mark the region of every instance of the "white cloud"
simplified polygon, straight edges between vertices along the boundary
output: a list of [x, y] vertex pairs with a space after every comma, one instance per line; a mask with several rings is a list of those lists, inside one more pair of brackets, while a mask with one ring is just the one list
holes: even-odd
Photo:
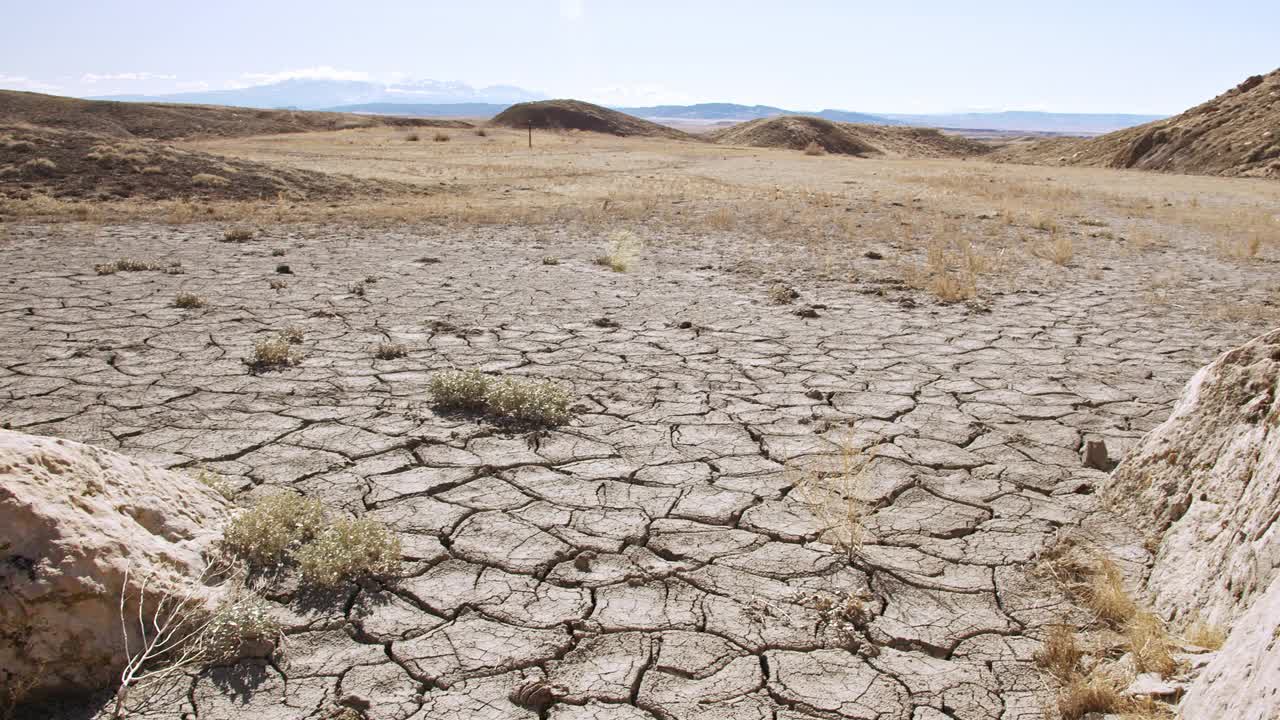
[[176, 80], [176, 75], [147, 72], [126, 72], [124, 73], [104, 74], [86, 73], [81, 78], [82, 83], [92, 84], [100, 82], [137, 81]]
[[642, 83], [638, 84], [608, 86], [593, 88], [587, 92], [585, 99], [604, 104], [627, 106], [642, 106], [664, 104], [691, 104], [697, 102], [695, 98], [683, 92], [672, 89], [657, 83]]
[[270, 84], [293, 79], [318, 79], [348, 81], [369, 81], [373, 79], [371, 74], [363, 71], [345, 70], [327, 66], [316, 66], [316, 67], [288, 70], [272, 73], [245, 73], [241, 76], [243, 80], [255, 85], [262, 84]]
[[24, 76], [17, 76], [0, 74], [0, 87], [9, 89], [33, 91], [38, 92], [49, 92], [61, 90], [60, 86], [30, 79]]
[[584, 12], [584, 0], [559, 0], [559, 11], [562, 18], [571, 21], [576, 21], [582, 19]]
[[180, 91], [201, 91], [210, 89], [211, 87], [210, 83], [203, 81], [185, 81], [175, 83], [175, 88]]

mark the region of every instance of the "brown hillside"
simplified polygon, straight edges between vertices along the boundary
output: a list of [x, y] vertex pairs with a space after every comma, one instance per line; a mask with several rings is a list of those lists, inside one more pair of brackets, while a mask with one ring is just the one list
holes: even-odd
[[839, 124], [821, 118], [806, 116], [778, 116], [749, 121], [710, 133], [708, 137], [714, 142], [720, 144], [753, 147], [764, 147], [803, 150], [811, 143], [815, 143], [828, 153], [854, 155], [879, 154], [879, 150]]
[[829, 153], [863, 156], [880, 154], [907, 157], [964, 157], [988, 152], [988, 146], [959, 136], [945, 134], [936, 129], [897, 126], [838, 123], [811, 116], [781, 116], [750, 121], [709, 133], [711, 141], [721, 144], [755, 147], [774, 147], [801, 150], [813, 142]]
[[155, 140], [122, 138], [86, 132], [17, 125], [0, 125], [0, 198], [28, 199], [37, 194], [66, 199], [106, 200], [118, 198], [228, 200], [276, 199], [282, 195], [291, 199], [344, 199], [356, 194], [373, 195], [414, 191], [394, 183], [376, 183], [338, 175], [278, 167], [177, 148]]
[[359, 115], [344, 113], [270, 110], [216, 106], [95, 101], [25, 92], [0, 90], [0, 125], [26, 124], [112, 136], [171, 140], [194, 137], [231, 137], [383, 126], [472, 127], [463, 121]]
[[667, 137], [672, 139], [691, 140], [696, 139], [681, 131], [600, 106], [576, 100], [561, 99], [516, 104], [493, 117], [491, 123], [495, 125], [524, 129], [531, 126], [536, 129], [572, 129], [623, 136]]
[[1280, 177], [1280, 68], [1264, 76], [1254, 76], [1224, 94], [1174, 117], [1084, 140], [1069, 141], [1053, 140], [1005, 149], [995, 154], [993, 159], [1040, 164], [1064, 164], [1151, 170], [1181, 173], [1233, 176]]

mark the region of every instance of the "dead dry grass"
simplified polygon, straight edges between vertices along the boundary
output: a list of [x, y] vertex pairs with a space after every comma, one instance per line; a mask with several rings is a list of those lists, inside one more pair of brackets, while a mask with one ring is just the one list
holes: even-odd
[[865, 534], [864, 520], [870, 509], [864, 498], [866, 494], [866, 475], [870, 458], [859, 451], [850, 438], [841, 441], [838, 454], [833, 458], [833, 466], [829, 468], [807, 468], [792, 472], [793, 493], [813, 514], [823, 528], [820, 538], [851, 558], [861, 549]]

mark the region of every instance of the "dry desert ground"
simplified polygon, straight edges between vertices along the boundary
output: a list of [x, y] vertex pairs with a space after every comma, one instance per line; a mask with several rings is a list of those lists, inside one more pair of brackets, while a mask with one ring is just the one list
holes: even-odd
[[[1280, 310], [1280, 185], [1272, 181], [988, 163], [978, 159], [861, 158], [572, 132], [518, 131], [425, 130], [416, 142], [394, 127], [181, 142], [177, 146], [288, 168], [347, 174], [415, 189], [378, 198], [242, 202], [13, 200], [0, 207], [0, 395], [6, 428], [101, 445], [214, 483], [242, 506], [285, 488], [322, 501], [331, 512], [384, 522], [402, 542], [396, 571], [317, 596], [288, 574], [261, 589], [286, 636], [279, 655], [183, 673], [138, 718], [695, 719], [1027, 720], [1072, 712], [1084, 678], [1060, 672], [1046, 649], [1074, 632], [1096, 657], [1143, 656], [1131, 637], [1053, 566], [1062, 543], [1084, 543], [1098, 559], [1102, 579], [1140, 572], [1150, 558], [1141, 529], [1113, 522], [1100, 488], [1108, 463], [1081, 460], [1086, 441], [1104, 439], [1112, 462], [1164, 418], [1193, 370], [1272, 325]], [[568, 395], [569, 418], [536, 428], [443, 409], [429, 402], [432, 375], [454, 369], [555, 384]], [[274, 366], [254, 354], [283, 333], [287, 351]], [[106, 716], [109, 706], [65, 710], [62, 717]]]

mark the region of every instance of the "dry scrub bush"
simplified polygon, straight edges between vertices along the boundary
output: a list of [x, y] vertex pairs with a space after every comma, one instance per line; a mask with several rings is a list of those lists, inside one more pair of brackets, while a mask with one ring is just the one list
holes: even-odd
[[237, 243], [249, 241], [254, 237], [255, 232], [252, 228], [244, 227], [233, 227], [224, 231], [222, 240], [225, 242], [233, 242]]
[[1051, 674], [1061, 682], [1066, 683], [1077, 673], [1077, 667], [1084, 654], [1077, 641], [1077, 634], [1071, 627], [1064, 625], [1055, 625], [1050, 628], [1042, 647], [1034, 656], [1036, 663]]
[[463, 371], [449, 371], [436, 374], [430, 379], [429, 390], [434, 404], [441, 409], [480, 412], [499, 417], [540, 425], [558, 425], [568, 420], [570, 396], [562, 389], [551, 381], [525, 381], [509, 378], [495, 379], [474, 369]]
[[488, 133], [484, 127], [477, 127], [474, 131], [474, 135], [481, 137], [487, 137]]
[[94, 265], [95, 273], [99, 275], [108, 275], [120, 272], [156, 271], [164, 269], [163, 265], [158, 262], [127, 258], [123, 258], [107, 263]]
[[1157, 672], [1162, 678], [1170, 675], [1176, 670], [1177, 665], [1172, 655], [1173, 649], [1161, 620], [1148, 611], [1139, 611], [1131, 618], [1126, 627], [1126, 638], [1138, 672]]
[[1115, 627], [1123, 627], [1133, 618], [1138, 611], [1137, 605], [1124, 586], [1123, 577], [1119, 569], [1111, 559], [1103, 557], [1099, 560], [1084, 595], [1087, 606], [1095, 612], [1100, 619]]
[[390, 360], [404, 357], [407, 353], [407, 348], [404, 344], [384, 341], [379, 343], [374, 349], [374, 354], [376, 358], [384, 360]]
[[547, 266], [554, 266], [560, 264], [560, 260], [553, 256], [544, 256], [541, 261], [542, 265]]
[[288, 288], [288, 282], [283, 279], [270, 279], [268, 283], [270, 289], [278, 291]]
[[612, 241], [609, 252], [605, 255], [596, 258], [595, 263], [608, 267], [615, 272], [626, 272], [632, 267], [638, 256], [643, 244], [635, 234], [627, 230], [618, 230], [611, 235]]
[[797, 291], [783, 283], [776, 283], [770, 287], [767, 293], [770, 304], [777, 305], [782, 305], [789, 304], [799, 297], [799, 293]]
[[267, 496], [251, 509], [232, 520], [224, 534], [221, 547], [227, 554], [243, 560], [256, 569], [278, 569], [292, 563], [297, 565], [305, 582], [328, 588], [362, 575], [380, 576], [393, 572], [400, 557], [400, 542], [385, 526], [371, 519], [341, 519], [330, 523], [320, 502], [289, 492]]
[[420, 139], [420, 135], [415, 132], [406, 133], [405, 140], [409, 142], [418, 142]]
[[255, 344], [252, 356], [246, 360], [252, 369], [257, 372], [297, 365], [302, 361], [302, 355], [292, 347], [293, 343], [285, 334], [282, 333], [258, 340]]
[[203, 307], [207, 304], [204, 298], [189, 292], [181, 292], [176, 297], [174, 303], [175, 307], [185, 309], [194, 309]]
[[383, 525], [373, 520], [361, 518], [340, 520], [321, 530], [314, 540], [298, 549], [294, 555], [305, 581], [321, 587], [335, 587], [347, 579], [364, 575], [379, 576], [389, 575], [395, 571], [400, 557], [401, 548], [400, 541]]
[[1122, 694], [1122, 689], [1114, 678], [1103, 672], [1095, 672], [1088, 675], [1076, 675], [1066, 682], [1058, 695], [1058, 710], [1064, 720], [1080, 720], [1090, 713], [1114, 713], [1121, 712], [1131, 707], [1132, 701]]
[[820, 537], [852, 558], [862, 546], [865, 530], [863, 522], [869, 510], [863, 498], [865, 487], [865, 474], [869, 461], [848, 440], [841, 444], [835, 472], [808, 469], [793, 481], [795, 496], [807, 506], [824, 527]]
[[247, 562], [254, 568], [270, 568], [280, 566], [298, 549], [314, 538], [324, 524], [324, 509], [319, 500], [305, 497], [291, 492], [279, 492], [263, 498], [252, 509], [237, 516], [227, 526], [222, 541], [224, 551]]
[[803, 149], [803, 154], [810, 156], [820, 156], [825, 154], [825, 149], [815, 141], [810, 141]]
[[1066, 266], [1070, 264], [1074, 256], [1074, 244], [1069, 236], [1055, 232], [1051, 241], [1037, 246], [1033, 251], [1034, 256], [1049, 260], [1059, 266]]
[[442, 142], [448, 142], [451, 140], [451, 136], [449, 134], [442, 132], [438, 132], [433, 135], [432, 140], [437, 143]]
[[305, 336], [305, 331], [302, 327], [295, 325], [291, 325], [285, 327], [278, 335], [291, 344], [298, 344], [302, 343]]

